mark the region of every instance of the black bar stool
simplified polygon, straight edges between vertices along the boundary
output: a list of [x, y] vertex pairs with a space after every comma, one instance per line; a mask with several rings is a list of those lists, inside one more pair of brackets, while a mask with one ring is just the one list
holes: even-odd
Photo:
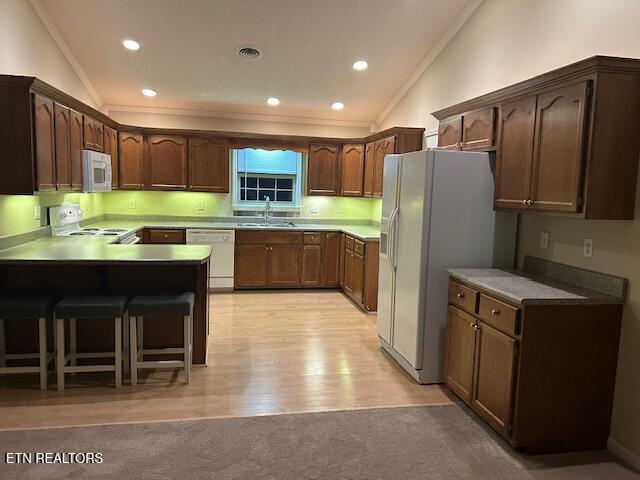
[[[116, 295], [105, 295], [103, 296], [88, 296], [66, 297], [55, 305], [54, 316], [56, 323], [56, 367], [59, 392], [63, 390], [65, 382], [64, 373], [114, 371], [116, 388], [120, 388], [122, 383], [122, 318], [126, 313], [127, 297]], [[79, 319], [94, 319], [97, 318], [113, 318], [115, 325], [115, 347], [113, 352], [101, 352], [79, 353], [75, 350], [75, 322]], [[77, 366], [75, 361], [79, 358], [109, 358], [114, 357], [114, 364], [88, 365]], [[64, 322], [65, 318], [70, 320], [71, 349], [68, 355], [65, 351], [65, 345]]]
[[[137, 385], [137, 369], [168, 368], [184, 368], [184, 376], [186, 385], [190, 383], [190, 374], [192, 359], [192, 320], [195, 296], [191, 291], [178, 294], [143, 296], [136, 296], [130, 301], [128, 310], [130, 327], [130, 371], [131, 385]], [[183, 315], [184, 329], [184, 340], [183, 347], [156, 349], [144, 349], [143, 334], [143, 322], [146, 315], [160, 316], [171, 315]], [[183, 360], [144, 361], [144, 355], [155, 355], [178, 354], [183, 354]]]
[[[47, 319], [51, 317], [53, 303], [53, 298], [46, 296], [35, 296], [31, 297], [0, 297], [0, 374], [40, 373], [40, 390], [47, 390], [47, 370], [48, 364], [54, 357], [53, 353], [49, 354], [47, 350], [47, 342], [46, 325]], [[38, 318], [39, 330], [39, 353], [11, 354], [6, 353], [5, 320], [15, 320], [24, 321]], [[6, 366], [6, 360], [22, 360], [24, 359], [39, 359], [39, 366]]]

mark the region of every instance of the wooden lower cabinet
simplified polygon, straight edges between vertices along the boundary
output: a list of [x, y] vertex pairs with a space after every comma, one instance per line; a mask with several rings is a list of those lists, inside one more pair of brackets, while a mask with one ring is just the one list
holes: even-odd
[[[606, 448], [610, 427], [622, 311], [622, 305], [600, 304], [542, 304], [509, 305], [492, 297], [492, 293], [451, 279], [449, 285], [449, 303], [444, 362], [444, 383], [516, 448], [529, 453], [555, 453]], [[480, 300], [472, 303], [464, 301], [471, 298]], [[470, 309], [468, 313], [460, 308]]]
[[307, 286], [320, 286], [322, 282], [322, 245], [304, 245], [302, 253], [302, 285]]
[[272, 286], [296, 286], [300, 285], [301, 255], [301, 247], [298, 245], [284, 245], [277, 244], [273, 245], [269, 245], [269, 284]]
[[362, 242], [346, 234], [342, 243], [343, 247], [342, 258], [342, 264], [340, 276], [344, 292], [359, 306], [368, 311], [377, 311], [378, 269], [378, 257], [379, 241], [373, 241]]
[[264, 287], [268, 286], [269, 251], [266, 245], [235, 245], [234, 280], [236, 288], [257, 287]]

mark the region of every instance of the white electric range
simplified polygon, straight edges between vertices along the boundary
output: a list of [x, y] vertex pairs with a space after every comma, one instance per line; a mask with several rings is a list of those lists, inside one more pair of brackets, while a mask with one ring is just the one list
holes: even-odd
[[116, 237], [117, 243], [124, 244], [135, 244], [141, 240], [135, 235], [135, 230], [124, 228], [109, 228], [105, 229], [92, 227], [81, 227], [80, 224], [83, 218], [83, 211], [78, 204], [66, 203], [49, 208], [49, 217], [53, 236], [101, 236]]

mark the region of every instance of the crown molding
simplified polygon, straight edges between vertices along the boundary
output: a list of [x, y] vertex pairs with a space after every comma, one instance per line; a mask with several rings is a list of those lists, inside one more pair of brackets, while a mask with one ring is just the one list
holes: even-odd
[[103, 107], [109, 115], [114, 112], [140, 113], [162, 115], [189, 116], [193, 117], [214, 118], [268, 122], [296, 124], [304, 124], [346, 127], [363, 128], [372, 129], [372, 123], [365, 121], [335, 120], [307, 117], [245, 113], [221, 111], [214, 111], [194, 109], [170, 108], [165, 107], [133, 106], [107, 104]]
[[40, 0], [29, 0], [32, 6], [49, 33], [79, 78], [85, 88], [96, 105], [96, 109], [101, 109], [103, 105], [103, 101], [93, 86], [81, 65], [63, 38], [44, 6]]
[[413, 71], [400, 89], [383, 109], [376, 119], [375, 123], [379, 126], [386, 118], [393, 109], [417, 81], [431, 64], [438, 56], [446, 46], [464, 25], [484, 0], [470, 0], [458, 17], [443, 36], [439, 40], [434, 47]]

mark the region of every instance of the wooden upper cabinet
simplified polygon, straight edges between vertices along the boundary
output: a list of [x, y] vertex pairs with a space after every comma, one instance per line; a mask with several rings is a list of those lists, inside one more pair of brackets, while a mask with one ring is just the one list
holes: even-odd
[[324, 237], [322, 265], [323, 273], [322, 275], [323, 285], [328, 286], [338, 287], [340, 282], [341, 256], [341, 234], [337, 232], [327, 232]]
[[183, 190], [187, 188], [187, 142], [185, 137], [179, 136], [151, 135], [147, 138], [148, 150], [148, 162], [147, 166], [148, 178], [147, 184], [152, 189], [169, 190]]
[[476, 342], [476, 321], [473, 317], [454, 307], [449, 306], [446, 339], [446, 347], [444, 371], [444, 379], [447, 385], [466, 402], [470, 404], [472, 399], [472, 394], [475, 346]]
[[438, 131], [438, 147], [455, 150], [461, 150], [462, 134], [462, 116], [459, 116], [439, 122]]
[[117, 190], [119, 179], [119, 163], [118, 140], [118, 135], [116, 129], [104, 126], [104, 153], [111, 156], [112, 178], [112, 188]]
[[143, 136], [141, 133], [121, 131], [119, 135], [119, 185], [121, 189], [142, 189], [144, 186], [144, 151]]
[[463, 117], [462, 143], [461, 150], [481, 150], [490, 148], [494, 146], [495, 118], [495, 108], [490, 108], [465, 114]]
[[395, 153], [396, 140], [395, 137], [387, 137], [376, 142], [375, 153], [373, 184], [373, 197], [381, 197], [383, 189], [384, 157], [387, 155]]
[[71, 159], [70, 136], [70, 109], [55, 102], [54, 107], [55, 156], [56, 174], [56, 188], [60, 191], [66, 191], [71, 190]]
[[34, 94], [33, 104], [34, 112], [35, 147], [36, 173], [36, 191], [50, 191], [56, 189], [55, 152], [54, 145], [55, 141], [54, 136], [54, 102], [51, 100], [38, 94]]
[[585, 114], [589, 83], [584, 82], [564, 87], [538, 96], [533, 159], [533, 170], [531, 190], [532, 209], [577, 212], [580, 208], [581, 183], [584, 159]]
[[363, 188], [365, 164], [365, 146], [362, 144], [346, 144], [342, 146], [340, 154], [341, 182], [341, 188], [340, 192], [342, 196], [363, 196]]
[[71, 163], [70, 167], [71, 173], [71, 189], [75, 191], [80, 191], [83, 187], [83, 175], [82, 171], [83, 155], [82, 151], [84, 146], [83, 139], [83, 117], [81, 113], [71, 110], [70, 113], [70, 124], [69, 128], [70, 132], [70, 153]]
[[363, 192], [363, 196], [368, 197], [372, 197], [373, 195], [374, 178], [375, 162], [375, 150], [376, 142], [371, 142], [366, 144], [365, 149], [365, 162], [364, 171]]
[[188, 160], [189, 170], [189, 190], [195, 191], [229, 193], [229, 147], [226, 139], [202, 137], [191, 137], [189, 140]]
[[307, 175], [307, 191], [308, 195], [318, 195], [335, 196], [340, 194], [340, 179], [339, 150], [337, 145], [327, 144], [310, 144], [309, 149]]
[[88, 116], [84, 116], [83, 124], [84, 142], [84, 148], [101, 152], [104, 150], [104, 125], [100, 122]]
[[505, 208], [522, 208], [529, 197], [533, 163], [533, 148], [536, 112], [536, 96], [501, 104], [500, 108], [498, 132], [498, 144], [496, 162], [495, 189], [495, 206]]

